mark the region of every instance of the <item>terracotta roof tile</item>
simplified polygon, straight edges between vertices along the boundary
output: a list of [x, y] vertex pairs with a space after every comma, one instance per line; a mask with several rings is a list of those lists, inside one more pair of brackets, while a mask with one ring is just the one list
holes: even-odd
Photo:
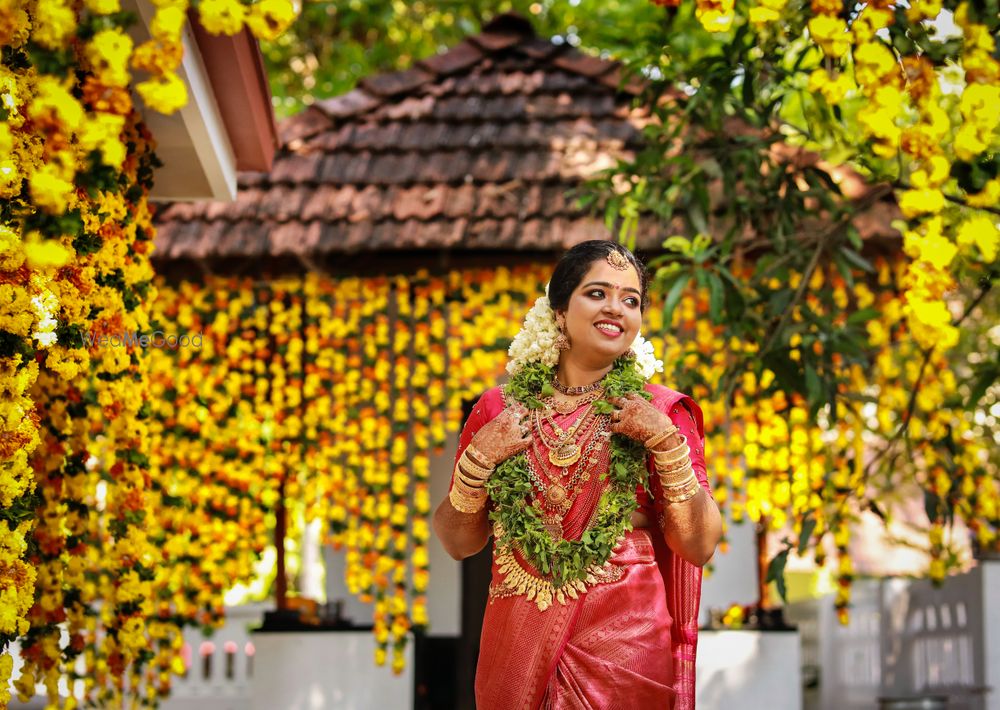
[[448, 152], [438, 152], [427, 156], [421, 167], [420, 176], [423, 182], [432, 183], [452, 183], [464, 181], [470, 173], [472, 165], [472, 158], [469, 152], [464, 150]]
[[[348, 251], [360, 251], [371, 247], [370, 240], [373, 228], [373, 223], [366, 221], [353, 224], [348, 227], [341, 233], [342, 244], [333, 250], [339, 251], [341, 250]], [[324, 238], [328, 235], [324, 230]]]
[[[416, 63], [413, 69], [368, 78], [348, 94], [319, 102], [281, 124], [282, 147], [270, 173], [240, 173], [236, 201], [201, 204], [176, 203], [158, 210], [154, 260], [221, 258], [265, 262], [269, 256], [310, 256], [378, 250], [431, 249], [557, 250], [587, 238], [611, 238], [602, 221], [585, 214], [574, 198], [587, 176], [640, 148], [648, 115], [631, 107], [630, 89], [619, 91], [619, 65], [536, 37], [525, 19], [503, 15], [480, 34], [444, 53]], [[892, 234], [889, 221], [898, 211], [882, 203], [857, 223], [863, 234]], [[662, 237], [655, 224], [643, 224], [637, 238], [641, 247], [657, 247]], [[852, 195], [863, 192], [850, 175], [836, 176]]]
[[270, 175], [270, 180], [272, 184], [284, 182], [300, 183], [313, 181], [323, 160], [323, 155], [317, 152], [313, 152], [305, 155], [294, 153], [281, 152], [275, 159]]
[[338, 120], [352, 117], [370, 110], [379, 104], [379, 99], [360, 89], [354, 89], [346, 94], [328, 99], [318, 101], [314, 106], [331, 118]]
[[401, 222], [413, 218], [425, 221], [442, 214], [444, 207], [454, 190], [444, 185], [436, 185], [429, 189], [425, 186], [418, 186], [407, 188], [396, 188], [390, 194], [389, 201], [394, 219]]
[[177, 221], [185, 222], [191, 220], [200, 213], [203, 209], [202, 203], [190, 202], [177, 202], [164, 206], [156, 212], [155, 217], [158, 221], [166, 223]]
[[[218, 230], [218, 240], [211, 240], [206, 237], [214, 235], [210, 233], [203, 239], [205, 250], [197, 256], [205, 257], [211, 255], [226, 257], [242, 256], [253, 257], [266, 254], [267, 236], [273, 227], [271, 223], [250, 221], [245, 220], [233, 223], [219, 222], [211, 223], [209, 230]], [[222, 225], [228, 225], [223, 229], [219, 229]]]
[[565, 47], [538, 37], [533, 37], [518, 44], [516, 50], [534, 59], [543, 61], [548, 60], [554, 55], [564, 51]]
[[371, 76], [364, 79], [360, 82], [361, 88], [370, 93], [383, 98], [394, 96], [398, 94], [411, 92], [429, 81], [434, 77], [433, 73], [417, 68], [412, 68], [407, 70]]
[[472, 215], [476, 217], [504, 217], [517, 215], [521, 210], [521, 196], [520, 183], [513, 181], [505, 184], [488, 184], [478, 191], [479, 200]]
[[276, 255], [287, 254], [307, 254], [314, 253], [320, 241], [323, 225], [319, 222], [302, 223], [296, 222], [291, 222], [275, 226], [269, 233], [269, 252]]
[[510, 152], [480, 152], [472, 165], [470, 172], [474, 180], [487, 183], [503, 182], [512, 179], [518, 162], [518, 154]]
[[263, 194], [257, 205], [257, 218], [277, 222], [284, 222], [299, 216], [302, 207], [307, 197], [307, 191], [295, 186], [278, 186]]
[[267, 183], [270, 180], [269, 173], [257, 172], [240, 172], [238, 175], [238, 184], [240, 188], [246, 187], [250, 187]]
[[316, 220], [325, 221], [333, 221], [346, 218], [355, 188], [351, 186], [338, 186], [323, 184], [317, 186], [310, 191], [301, 211], [301, 219], [308, 221]]
[[449, 199], [443, 208], [444, 215], [450, 218], [456, 218], [465, 215], [471, 214], [474, 208], [476, 200], [477, 188], [470, 184], [465, 184], [450, 190]]
[[470, 41], [489, 52], [494, 53], [508, 48], [519, 43], [524, 39], [524, 34], [517, 32], [495, 32], [487, 31], [470, 38]]
[[417, 64], [433, 73], [443, 76], [447, 76], [463, 70], [482, 60], [483, 53], [477, 46], [466, 40], [447, 51], [421, 61]]
[[587, 77], [594, 78], [604, 75], [616, 68], [616, 63], [583, 53], [575, 49], [571, 49], [553, 58], [553, 65]]
[[378, 121], [400, 121], [407, 120], [412, 121], [431, 116], [434, 111], [436, 103], [433, 96], [405, 97], [397, 102], [384, 105], [374, 113], [373, 118]]
[[282, 144], [288, 144], [292, 142], [328, 129], [332, 125], [329, 117], [321, 111], [313, 107], [309, 107], [300, 113], [284, 120], [278, 125], [279, 137]]

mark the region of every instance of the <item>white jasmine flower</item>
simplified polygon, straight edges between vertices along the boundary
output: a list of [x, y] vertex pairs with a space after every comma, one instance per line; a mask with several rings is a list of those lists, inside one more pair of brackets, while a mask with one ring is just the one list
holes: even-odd
[[[522, 326], [509, 347], [508, 354], [511, 358], [507, 365], [507, 372], [512, 375], [517, 374], [527, 363], [538, 362], [551, 367], [558, 365], [559, 351], [556, 347], [556, 340], [560, 333], [547, 295], [537, 299], [534, 305], [528, 312]], [[652, 343], [648, 342], [639, 333], [630, 347], [636, 356], [636, 369], [643, 378], [647, 380], [655, 373], [663, 371], [663, 362], [656, 358]], [[545, 293], [548, 294], [548, 284]]]
[[663, 362], [656, 358], [653, 345], [652, 343], [645, 340], [640, 333], [638, 334], [632, 344], [631, 349], [636, 354], [636, 361], [635, 366], [640, 375], [648, 381], [655, 373], [663, 371]]
[[508, 350], [508, 354], [511, 358], [507, 366], [508, 373], [512, 375], [521, 370], [525, 364], [532, 362], [540, 362], [548, 366], [555, 366], [558, 362], [559, 351], [554, 344], [559, 333], [554, 314], [546, 295], [537, 299], [533, 307], [528, 311], [521, 329], [515, 337]]
[[57, 320], [53, 317], [53, 313], [58, 307], [58, 299], [51, 291], [46, 290], [40, 295], [32, 298], [32, 304], [38, 321], [36, 329], [32, 332], [32, 337], [37, 341], [40, 347], [49, 347], [57, 341], [57, 336], [54, 332], [58, 324]]

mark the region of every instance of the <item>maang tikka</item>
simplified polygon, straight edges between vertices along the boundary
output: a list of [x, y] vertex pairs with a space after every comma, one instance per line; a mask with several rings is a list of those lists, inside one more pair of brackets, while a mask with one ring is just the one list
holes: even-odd
[[624, 271], [628, 269], [630, 265], [628, 259], [619, 251], [614, 249], [607, 254], [607, 262], [615, 269], [619, 271]]

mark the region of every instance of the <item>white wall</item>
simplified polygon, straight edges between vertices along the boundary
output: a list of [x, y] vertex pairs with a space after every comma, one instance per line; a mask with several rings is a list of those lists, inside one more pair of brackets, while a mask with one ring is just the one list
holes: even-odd
[[[437, 537], [433, 532], [428, 546], [430, 561], [430, 579], [427, 598], [430, 623], [428, 634], [432, 636], [459, 636], [461, 632], [461, 563], [452, 559], [445, 551]], [[431, 458], [430, 492], [432, 503], [432, 511], [447, 496], [457, 444], [457, 435], [451, 435], [443, 456]]]
[[733, 603], [744, 605], [757, 602], [757, 579], [755, 534], [753, 524], [748, 522], [740, 525], [735, 525], [730, 522], [727, 534], [730, 546], [727, 553], [717, 552], [712, 561], [715, 570], [703, 580], [701, 607], [701, 622], [707, 621], [709, 609], [714, 608], [728, 609]]

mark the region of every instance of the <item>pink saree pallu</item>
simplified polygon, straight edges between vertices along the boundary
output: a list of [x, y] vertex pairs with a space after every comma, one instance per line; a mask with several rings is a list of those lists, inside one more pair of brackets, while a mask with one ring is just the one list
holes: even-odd
[[620, 571], [620, 579], [595, 585], [576, 598], [540, 611], [535, 603], [520, 595], [491, 598], [485, 614], [476, 681], [477, 710], [543, 709], [552, 710], [630, 708], [638, 709], [673, 708], [674, 702], [671, 649], [671, 619], [667, 607], [663, 578], [657, 564], [651, 534], [644, 529], [628, 533], [611, 558], [612, 569]]

